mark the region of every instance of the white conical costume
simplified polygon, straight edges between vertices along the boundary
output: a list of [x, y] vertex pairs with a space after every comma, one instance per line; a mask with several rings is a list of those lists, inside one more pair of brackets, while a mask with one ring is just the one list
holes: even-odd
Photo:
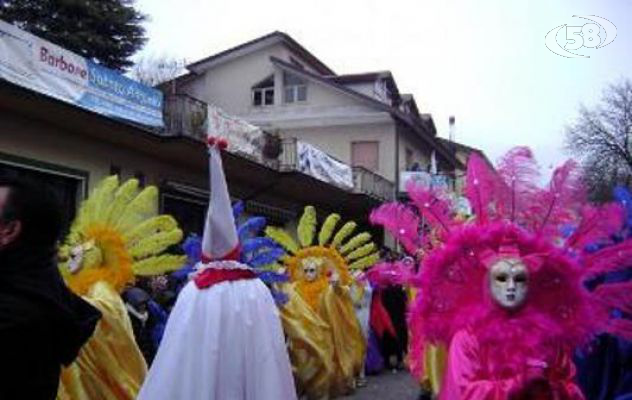
[[249, 267], [236, 261], [240, 249], [222, 165], [218, 141], [209, 140], [211, 196], [202, 246], [205, 262], [198, 265], [196, 275], [181, 292], [168, 321], [161, 346], [139, 395], [138, 400], [294, 400], [296, 396], [293, 378], [277, 308], [268, 288], [257, 278]]

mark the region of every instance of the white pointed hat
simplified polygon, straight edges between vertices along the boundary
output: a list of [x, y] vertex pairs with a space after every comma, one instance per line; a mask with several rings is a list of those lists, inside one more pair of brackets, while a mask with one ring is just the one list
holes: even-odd
[[227, 145], [226, 140], [209, 137], [208, 141], [209, 161], [210, 193], [209, 204], [202, 241], [202, 260], [205, 262], [225, 260], [238, 260], [240, 247], [233, 214], [230, 198], [224, 173], [220, 150], [225, 149]]

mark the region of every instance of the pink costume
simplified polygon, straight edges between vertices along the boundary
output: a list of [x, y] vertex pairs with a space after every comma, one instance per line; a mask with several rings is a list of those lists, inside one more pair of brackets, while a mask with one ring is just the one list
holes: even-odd
[[[525, 395], [521, 395], [520, 390], [526, 387], [529, 381], [526, 374], [510, 371], [506, 373], [490, 371], [488, 367], [490, 363], [484, 355], [485, 350], [481, 348], [475, 336], [467, 330], [462, 330], [455, 335], [451, 343], [448, 358], [448, 368], [444, 376], [443, 389], [440, 396], [440, 400], [451, 400], [455, 399], [472, 400], [504, 400], [515, 396], [515, 398], [530, 398]], [[551, 364], [554, 375], [549, 378], [549, 382], [552, 386], [551, 391], [556, 396], [551, 399], [570, 400], [579, 400], [584, 398], [573, 381], [574, 373], [574, 367], [567, 352], [561, 352]]]
[[609, 204], [598, 206], [588, 205], [576, 163], [568, 162], [555, 170], [548, 187], [540, 188], [537, 166], [529, 149], [522, 147], [511, 150], [501, 161], [495, 171], [475, 153], [469, 159], [465, 192], [476, 218], [468, 221], [455, 217], [450, 202], [443, 193], [411, 184], [407, 189], [412, 204], [391, 203], [383, 205], [373, 213], [372, 221], [382, 223], [407, 249], [419, 248], [423, 243], [417, 230], [423, 220], [437, 234], [432, 248], [424, 257], [414, 281], [420, 292], [411, 309], [409, 320], [411, 335], [410, 360], [416, 377], [424, 370], [423, 351], [428, 344], [449, 346], [449, 354], [439, 398], [443, 400], [532, 399], [576, 400], [584, 398], [573, 381], [574, 369], [570, 356], [576, 348], [587, 344], [595, 335], [605, 332], [632, 338], [632, 322], [612, 317], [614, 309], [631, 307], [632, 283], [606, 284], [591, 292], [586, 289], [585, 283], [600, 274], [618, 270], [632, 254], [632, 239], [592, 253], [585, 251], [586, 244], [598, 242], [619, 231], [623, 222], [623, 210], [619, 205]]

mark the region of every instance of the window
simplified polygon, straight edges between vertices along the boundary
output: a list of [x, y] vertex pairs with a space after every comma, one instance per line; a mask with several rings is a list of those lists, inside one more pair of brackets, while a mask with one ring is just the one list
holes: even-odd
[[269, 106], [274, 104], [274, 77], [275, 76], [271, 75], [256, 85], [252, 87], [252, 102], [253, 106]]
[[285, 103], [289, 103], [302, 102], [306, 101], [307, 97], [307, 85], [306, 81], [292, 74], [284, 73], [284, 99]]
[[36, 184], [44, 186], [49, 190], [60, 204], [63, 221], [63, 236], [67, 233], [76, 214], [76, 209], [86, 190], [88, 177], [87, 173], [55, 165], [8, 155], [0, 154], [0, 176], [18, 179], [27, 179]]
[[375, 141], [365, 141], [361, 142], [352, 142], [352, 153], [351, 158], [353, 166], [360, 166], [372, 171], [378, 171], [379, 167], [379, 142]]

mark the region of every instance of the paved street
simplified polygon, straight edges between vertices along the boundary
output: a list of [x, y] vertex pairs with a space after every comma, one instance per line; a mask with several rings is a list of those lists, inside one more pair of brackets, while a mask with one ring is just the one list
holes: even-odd
[[395, 374], [386, 371], [381, 374], [376, 376], [372, 376], [368, 378], [368, 382], [366, 387], [358, 389], [354, 395], [345, 397], [342, 399], [353, 400], [416, 400], [419, 393], [418, 386], [406, 371], [401, 371]]

